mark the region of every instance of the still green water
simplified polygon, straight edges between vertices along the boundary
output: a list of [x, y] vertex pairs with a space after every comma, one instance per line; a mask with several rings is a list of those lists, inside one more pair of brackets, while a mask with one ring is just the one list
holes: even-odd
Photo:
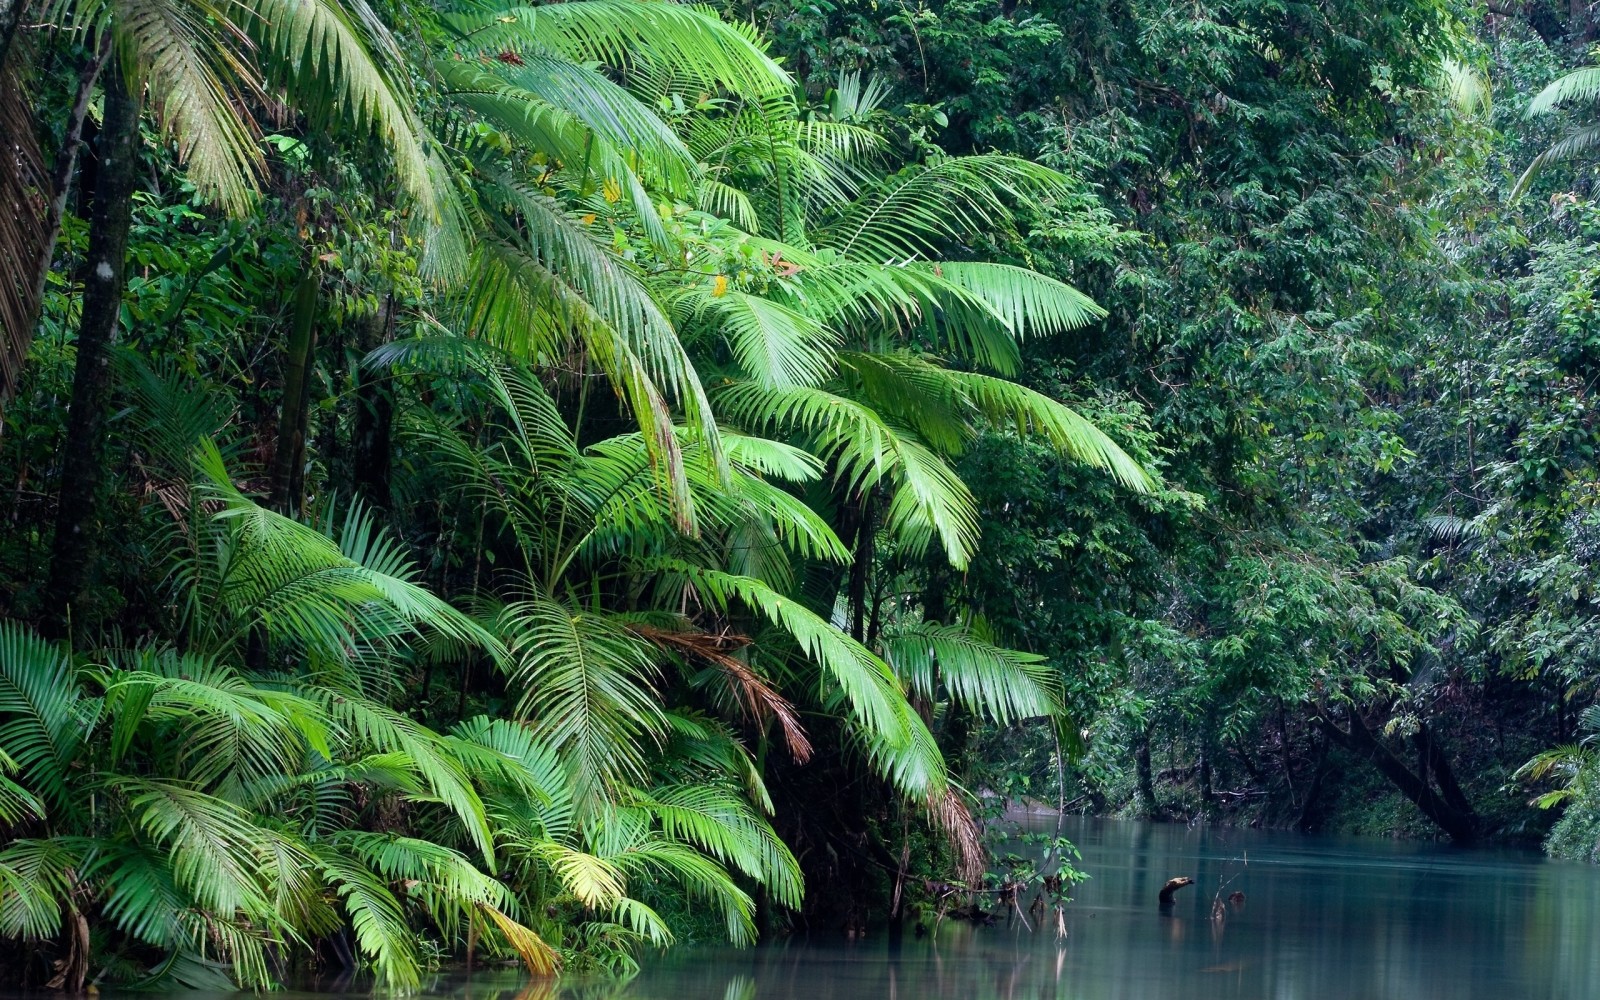
[[[494, 976], [440, 981], [439, 992], [463, 1000], [917, 1000], [1408, 1000], [1593, 1000], [1600, 997], [1600, 868], [1547, 861], [1528, 853], [1461, 851], [1442, 846], [1098, 821], [1067, 821], [1062, 831], [1079, 846], [1092, 880], [1079, 886], [1066, 913], [1067, 937], [1058, 940], [1053, 925], [1030, 930], [1017, 923], [981, 928], [946, 921], [934, 941], [907, 935], [897, 948], [882, 935], [852, 942], [832, 934], [755, 950], [685, 949], [645, 960], [642, 974], [626, 985], [568, 982], [551, 988]], [[1198, 884], [1182, 891], [1171, 916], [1158, 912], [1156, 891], [1174, 875], [1191, 875]], [[1247, 898], [1219, 924], [1209, 918], [1214, 896], [1223, 880]], [[1053, 833], [1054, 820], [1036, 822]]]
[[[1017, 922], [983, 929], [945, 923], [935, 943], [907, 936], [897, 951], [885, 940], [796, 944], [744, 953], [679, 953], [650, 964], [623, 995], [632, 1000], [726, 997], [730, 1000], [1177, 1000], [1593, 1000], [1600, 997], [1600, 868], [1551, 862], [1534, 854], [1456, 850], [1437, 845], [1313, 837], [1229, 829], [1080, 821], [1062, 829], [1083, 851], [1080, 867], [1091, 874], [1067, 910], [1067, 937], [1058, 940], [1053, 926], [1028, 930]], [[1168, 877], [1190, 874], [1198, 884], [1181, 891], [1171, 916], [1159, 913], [1155, 894]], [[1217, 887], [1224, 881], [1247, 898], [1221, 922], [1209, 919]]]

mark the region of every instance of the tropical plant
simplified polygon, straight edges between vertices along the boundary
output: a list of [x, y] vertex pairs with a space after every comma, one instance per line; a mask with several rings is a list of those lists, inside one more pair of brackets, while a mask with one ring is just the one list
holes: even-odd
[[[1550, 83], [1529, 101], [1525, 114], [1530, 118], [1554, 114], [1564, 106], [1592, 107], [1600, 97], [1600, 68], [1584, 67], [1568, 73]], [[1578, 158], [1600, 143], [1600, 123], [1578, 121], [1566, 134], [1532, 159], [1517, 180], [1510, 195], [1514, 199], [1523, 194], [1537, 177], [1554, 164]]]

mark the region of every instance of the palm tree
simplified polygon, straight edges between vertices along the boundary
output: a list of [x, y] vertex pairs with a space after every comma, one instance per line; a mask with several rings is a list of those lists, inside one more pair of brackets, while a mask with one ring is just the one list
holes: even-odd
[[[614, 268], [582, 269], [595, 260], [553, 227], [551, 214], [511, 163], [482, 162], [490, 145], [470, 138], [460, 150], [481, 160], [476, 185], [492, 213], [473, 213], [442, 158], [476, 116], [550, 161], [583, 162], [601, 188], [627, 190], [646, 229], [664, 239], [641, 177], [671, 187], [687, 183], [692, 165], [651, 113], [588, 62], [602, 61], [625, 74], [636, 66], [669, 65], [683, 81], [761, 92], [786, 78], [747, 36], [699, 10], [637, 0], [586, 0], [540, 8], [470, 9], [441, 16], [457, 42], [435, 62], [437, 89], [453, 112], [439, 137], [418, 122], [399, 47], [363, 2], [265, 0], [242, 10], [235, 25], [223, 17], [197, 22], [182, 12], [95, 3], [73, 9], [70, 24], [93, 25], [113, 36], [115, 62], [105, 75], [109, 109], [128, 112], [101, 132], [109, 153], [123, 136], [127, 169], [105, 170], [96, 195], [72, 408], [63, 456], [62, 495], [48, 595], [63, 609], [74, 601], [87, 563], [106, 355], [121, 300], [121, 248], [127, 232], [141, 96], [152, 93], [157, 120], [176, 140], [198, 190], [235, 212], [249, 206], [264, 164], [242, 107], [266, 90], [286, 95], [314, 127], [378, 133], [387, 148], [387, 162], [427, 230], [423, 264], [440, 281], [471, 274], [479, 304], [514, 302], [521, 330], [551, 329], [552, 307], [594, 320], [560, 327], [585, 335], [585, 345], [631, 400], [642, 425], [661, 428], [671, 399], [704, 416], [700, 427], [714, 441], [714, 429], [695, 374], [672, 337], [640, 311]], [[295, 510], [316, 319], [317, 277], [310, 257], [298, 286], [274, 476], [276, 505]], [[675, 466], [673, 435], [657, 433], [653, 439]]]
[[[507, 661], [517, 651], [416, 584], [415, 569], [359, 508], [327, 520], [322, 531], [262, 508], [236, 490], [215, 448], [201, 447], [201, 480], [176, 535], [172, 602], [182, 622], [180, 644], [105, 650], [98, 661], [80, 662], [12, 623], [0, 624], [0, 811], [9, 842], [0, 853], [0, 935], [27, 940], [66, 936], [56, 986], [80, 990], [95, 950], [94, 938], [164, 953], [143, 982], [215, 989], [269, 986], [283, 977], [269, 957], [321, 939], [342, 962], [364, 961], [390, 986], [415, 986], [423, 966], [416, 928], [426, 925], [455, 951], [469, 946], [519, 955], [535, 973], [553, 973], [564, 955], [582, 954], [583, 935], [617, 941], [600, 958], [626, 964], [628, 941], [668, 942], [667, 924], [637, 897], [637, 885], [673, 885], [723, 911], [732, 940], [750, 940], [752, 903], [736, 878], [770, 887], [779, 901], [799, 905], [797, 866], [746, 797], [765, 796], [736, 743], [713, 723], [682, 716], [671, 725], [672, 754], [635, 774], [636, 783], [591, 807], [559, 743], [540, 731], [480, 716], [437, 734], [373, 696], [392, 688], [393, 661], [425, 637], [474, 646]], [[259, 646], [274, 670], [256, 675], [237, 666]], [[570, 902], [590, 918], [551, 918]]]
[[1515, 777], [1529, 781], [1557, 780], [1561, 786], [1535, 798], [1532, 803], [1546, 809], [1574, 801], [1590, 805], [1600, 802], [1600, 705], [1591, 706], [1580, 715], [1579, 728], [1586, 733], [1579, 741], [1543, 752], [1528, 761], [1516, 773]]
[[[1591, 106], [1600, 98], [1600, 67], [1584, 67], [1562, 76], [1548, 85], [1531, 100], [1525, 114], [1529, 118], [1551, 114], [1564, 106]], [[1521, 174], [1509, 195], [1513, 201], [1522, 195], [1536, 177], [1553, 164], [1576, 158], [1592, 149], [1600, 140], [1600, 123], [1590, 122], [1577, 123], [1567, 134], [1538, 155]]]
[[[265, 168], [247, 109], [271, 88], [284, 94], [319, 124], [377, 133], [390, 149], [395, 172], [410, 195], [428, 208], [437, 202], [437, 174], [413, 111], [396, 80], [396, 48], [363, 0], [260, 0], [240, 8], [233, 18], [209, 6], [147, 0], [84, 0], [61, 9], [62, 29], [94, 37], [105, 49], [101, 79], [104, 109], [97, 145], [99, 168], [91, 205], [82, 312], [78, 330], [72, 403], [63, 445], [57, 521], [47, 595], [60, 612], [57, 626], [70, 619], [94, 545], [93, 516], [100, 468], [101, 414], [109, 369], [109, 353], [121, 314], [125, 250], [140, 171], [140, 124], [148, 111], [176, 148], [197, 191], [234, 213], [251, 206]], [[43, 253], [52, 252], [54, 233], [45, 240]]]

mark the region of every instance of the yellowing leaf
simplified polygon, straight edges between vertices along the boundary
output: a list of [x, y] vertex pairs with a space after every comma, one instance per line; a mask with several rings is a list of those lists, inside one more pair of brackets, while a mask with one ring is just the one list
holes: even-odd
[[614, 178], [607, 178], [603, 185], [602, 192], [605, 199], [608, 203], [615, 204], [620, 200], [622, 194], [620, 185]]
[[724, 275], [719, 274], [714, 278], [712, 294], [715, 297], [723, 297], [727, 292], [729, 284], [728, 278]]

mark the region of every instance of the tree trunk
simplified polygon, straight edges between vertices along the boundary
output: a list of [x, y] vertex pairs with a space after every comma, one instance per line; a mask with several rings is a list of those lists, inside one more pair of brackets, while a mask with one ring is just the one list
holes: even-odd
[[319, 281], [313, 260], [308, 262], [295, 290], [291, 332], [286, 351], [283, 394], [274, 455], [271, 502], [276, 509], [291, 516], [298, 514], [303, 493], [303, 476], [309, 388], [308, 384], [315, 344], [315, 325]]
[[1301, 807], [1295, 827], [1302, 832], [1309, 832], [1321, 826], [1321, 798], [1328, 771], [1328, 752], [1329, 740], [1325, 737], [1316, 741], [1316, 757], [1313, 769], [1313, 776]]
[[1430, 771], [1445, 801], [1453, 809], [1471, 819], [1474, 826], [1478, 823], [1474, 810], [1457, 781], [1447, 757], [1427, 725], [1423, 722], [1414, 738], [1425, 753]]
[[109, 376], [110, 348], [117, 332], [125, 283], [125, 253], [131, 223], [132, 199], [139, 173], [139, 96], [129, 93], [119, 68], [112, 64], [104, 89], [103, 123], [96, 145], [100, 165], [89, 218], [89, 242], [71, 402], [61, 456], [61, 482], [47, 598], [46, 625], [63, 636], [82, 591], [95, 549], [94, 515], [100, 482], [104, 399]]
[[1456, 807], [1435, 791], [1425, 775], [1416, 774], [1373, 734], [1355, 712], [1351, 712], [1348, 734], [1326, 718], [1319, 719], [1319, 725], [1333, 742], [1369, 760], [1411, 801], [1432, 821], [1454, 841], [1461, 844], [1472, 844], [1477, 839], [1477, 818], [1470, 808], [1463, 810]]
[[1140, 801], [1140, 814], [1147, 819], [1159, 819], [1150, 750], [1151, 736], [1150, 728], [1148, 724], [1138, 735], [1134, 748], [1137, 794]]
[[380, 509], [390, 507], [391, 441], [393, 414], [393, 399], [386, 380], [375, 376], [365, 364], [366, 355], [391, 339], [394, 322], [393, 298], [385, 298], [374, 321], [367, 325], [365, 334], [359, 346], [361, 356], [356, 363], [356, 405], [353, 438], [353, 477], [358, 491], [368, 504]]
[[0, 0], [0, 73], [4, 73], [9, 68], [8, 61], [21, 20], [27, 4], [26, 0]]
[[874, 554], [876, 501], [878, 491], [872, 487], [860, 501], [859, 512], [854, 541], [854, 556], [850, 570], [848, 597], [851, 635], [858, 642], [865, 642], [865, 624], [869, 578]]
[[82, 144], [82, 134], [95, 85], [102, 69], [110, 55], [111, 35], [105, 32], [94, 55], [90, 57], [80, 73], [75, 100], [70, 112], [66, 131], [52, 168], [51, 197], [44, 220], [44, 239], [33, 280], [32, 300], [36, 305], [42, 302], [51, 268], [74, 172]]

